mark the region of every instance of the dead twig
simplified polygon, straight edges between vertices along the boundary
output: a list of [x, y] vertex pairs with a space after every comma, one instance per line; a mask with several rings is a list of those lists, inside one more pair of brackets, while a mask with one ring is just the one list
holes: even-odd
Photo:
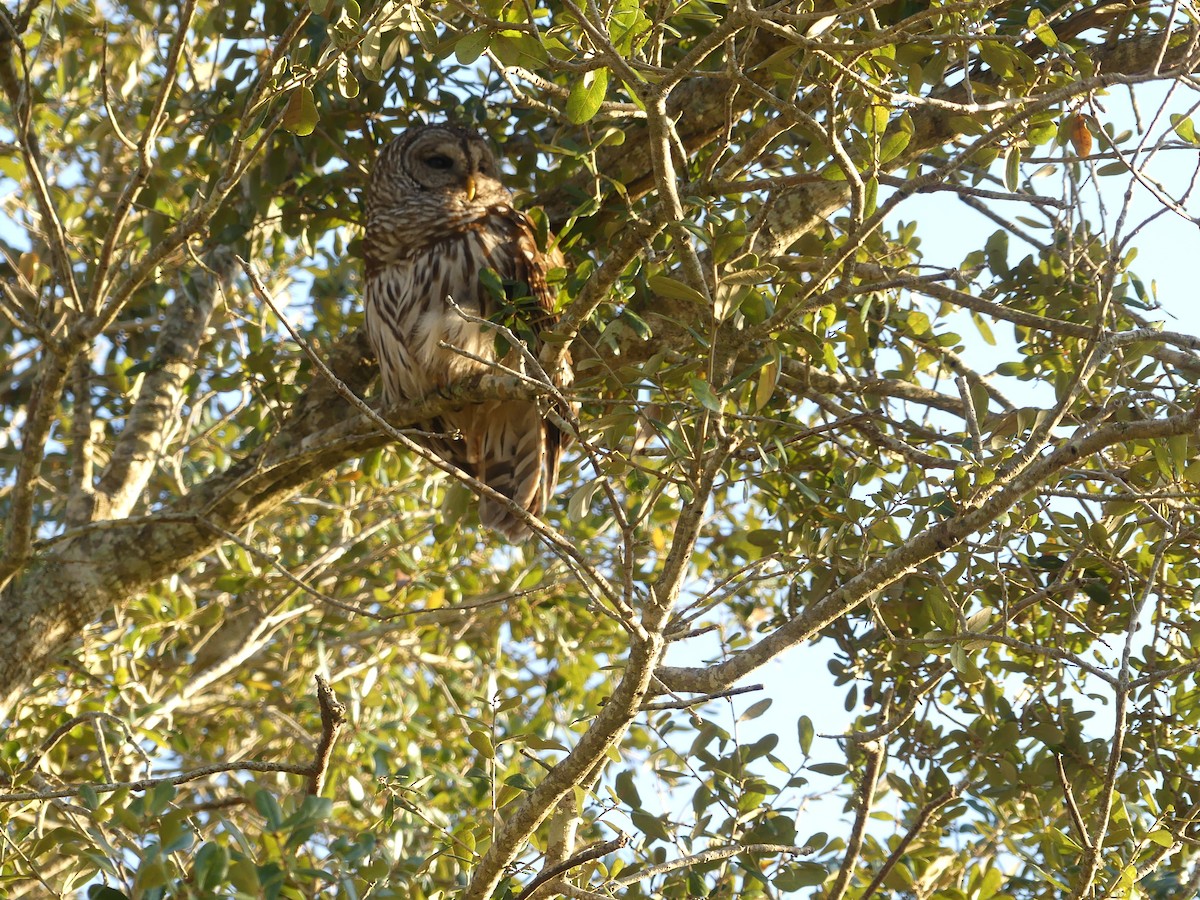
[[321, 713], [322, 729], [321, 735], [311, 767], [307, 793], [313, 796], [319, 796], [324, 785], [334, 745], [341, 730], [348, 720], [346, 706], [337, 700], [328, 682], [320, 675], [316, 675], [317, 695]]

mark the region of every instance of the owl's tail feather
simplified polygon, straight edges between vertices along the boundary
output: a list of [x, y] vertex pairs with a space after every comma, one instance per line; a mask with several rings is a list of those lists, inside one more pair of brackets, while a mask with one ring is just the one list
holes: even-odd
[[[492, 408], [477, 420], [479, 424], [477, 454], [473, 460], [476, 477], [521, 508], [536, 516], [543, 513], [556, 485], [561, 451], [561, 439], [557, 428], [544, 420], [535, 404], [510, 401], [488, 405]], [[528, 536], [530, 531], [525, 522], [505, 504], [483, 497], [480, 502], [480, 519], [483, 524], [502, 533], [512, 541]]]

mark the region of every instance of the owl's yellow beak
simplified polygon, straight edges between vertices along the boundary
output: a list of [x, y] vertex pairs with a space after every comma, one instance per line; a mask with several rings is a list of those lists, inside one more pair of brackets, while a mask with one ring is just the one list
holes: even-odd
[[466, 193], [468, 202], [473, 201], [477, 190], [476, 183], [474, 175], [468, 175], [466, 181]]

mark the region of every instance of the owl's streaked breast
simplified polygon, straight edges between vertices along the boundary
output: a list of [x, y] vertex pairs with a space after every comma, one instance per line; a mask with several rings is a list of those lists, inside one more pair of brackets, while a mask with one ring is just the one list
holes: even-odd
[[498, 243], [492, 233], [473, 228], [443, 240], [410, 257], [397, 258], [372, 266], [364, 287], [367, 335], [379, 358], [385, 402], [389, 406], [406, 399], [416, 399], [462, 379], [489, 370], [486, 365], [440, 345], [444, 343], [489, 361], [494, 359], [494, 338], [478, 325], [464, 320], [446, 301], [448, 296], [467, 313], [485, 317], [489, 314], [486, 292], [481, 288], [478, 275], [482, 268], [494, 267]]

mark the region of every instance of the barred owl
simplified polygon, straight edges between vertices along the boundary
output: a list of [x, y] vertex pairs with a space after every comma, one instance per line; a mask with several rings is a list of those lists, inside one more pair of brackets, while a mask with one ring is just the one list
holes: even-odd
[[[470, 376], [495, 370], [488, 363], [497, 361], [511, 369], [524, 370], [522, 356], [511, 347], [498, 359], [495, 331], [465, 320], [447, 300], [449, 296], [464, 312], [486, 319], [496, 314], [501, 303], [480, 278], [483, 270], [492, 269], [505, 287], [517, 334], [525, 334], [535, 356], [539, 349], [535, 335], [555, 323], [554, 298], [546, 273], [563, 263], [559, 250], [540, 251], [530, 218], [514, 208], [492, 152], [479, 133], [457, 127], [438, 125], [411, 128], [381, 149], [372, 172], [367, 195], [364, 249], [366, 330], [380, 365], [385, 406], [426, 396]], [[532, 402], [510, 400], [468, 405], [416, 426], [428, 435], [420, 440], [432, 451], [534, 515], [542, 513], [556, 485], [563, 437]], [[528, 533], [525, 525], [509, 508], [485, 497], [480, 502], [480, 521], [514, 539]], [[569, 362], [551, 376], [563, 387], [570, 382]]]

